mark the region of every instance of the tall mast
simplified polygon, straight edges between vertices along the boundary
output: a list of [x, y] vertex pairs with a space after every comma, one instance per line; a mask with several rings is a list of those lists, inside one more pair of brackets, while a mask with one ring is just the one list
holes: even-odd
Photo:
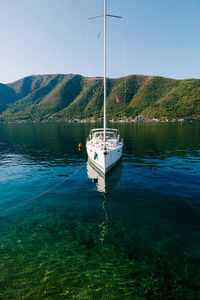
[[119, 16], [107, 14], [107, 0], [104, 0], [104, 14], [102, 15], [89, 18], [89, 20], [99, 18], [104, 17], [104, 127], [103, 125], [104, 133], [104, 148], [106, 148], [106, 45], [107, 27], [107, 16], [117, 18], [121, 18], [123, 17]]
[[104, 146], [106, 149], [106, 35], [107, 25], [106, 27], [107, 23], [107, 5], [106, 0], [104, 0]]

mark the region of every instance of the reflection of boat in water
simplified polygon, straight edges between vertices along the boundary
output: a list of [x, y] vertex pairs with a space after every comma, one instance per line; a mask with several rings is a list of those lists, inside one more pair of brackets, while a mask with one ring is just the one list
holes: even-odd
[[109, 227], [108, 224], [108, 212], [106, 206], [107, 196], [112, 189], [118, 184], [121, 174], [121, 165], [117, 166], [108, 174], [106, 176], [101, 173], [98, 172], [91, 164], [88, 159], [87, 166], [87, 170], [88, 178], [92, 180], [96, 185], [96, 187], [97, 191], [103, 193], [102, 210], [103, 208], [104, 214], [105, 216], [103, 221], [98, 225], [100, 229], [100, 240], [101, 244], [103, 243], [106, 236], [108, 232]]
[[97, 191], [106, 193], [106, 189], [105, 176], [99, 174], [95, 169], [96, 168], [93, 168], [89, 162], [88, 160], [87, 165], [87, 170], [88, 178], [92, 179], [92, 180], [96, 185], [96, 187]]
[[98, 192], [101, 192], [106, 194], [110, 192], [117, 184], [120, 178], [121, 172], [121, 165], [115, 167], [109, 174], [105, 175], [102, 175], [104, 174], [98, 172], [88, 160], [87, 165], [87, 170], [88, 178], [92, 179], [92, 181], [96, 184], [96, 188]]

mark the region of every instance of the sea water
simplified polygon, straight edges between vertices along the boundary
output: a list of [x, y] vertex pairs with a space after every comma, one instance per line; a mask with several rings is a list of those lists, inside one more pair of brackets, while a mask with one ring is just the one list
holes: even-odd
[[114, 128], [119, 128], [124, 140], [124, 149], [121, 161], [105, 180], [87, 166], [87, 158], [85, 146], [80, 153], [77, 146], [81, 141], [84, 147], [90, 128], [98, 125], [61, 123], [29, 124], [0, 124], [0, 299], [181, 299], [200, 299], [200, 122], [181, 123], [167, 123], [114, 124]]

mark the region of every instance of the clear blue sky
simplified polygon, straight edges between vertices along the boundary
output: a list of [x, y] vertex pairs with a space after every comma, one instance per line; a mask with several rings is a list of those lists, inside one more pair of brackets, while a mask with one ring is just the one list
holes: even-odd
[[[7, 83], [32, 74], [75, 73], [87, 76], [103, 76], [103, 19], [88, 21], [88, 17], [103, 14], [103, 0], [0, 0], [0, 82]], [[108, 13], [122, 15], [124, 19], [109, 19], [108, 42], [108, 76], [113, 78], [131, 74], [158, 75], [173, 78], [200, 78], [200, 0], [108, 0]], [[98, 39], [98, 31], [102, 32]]]

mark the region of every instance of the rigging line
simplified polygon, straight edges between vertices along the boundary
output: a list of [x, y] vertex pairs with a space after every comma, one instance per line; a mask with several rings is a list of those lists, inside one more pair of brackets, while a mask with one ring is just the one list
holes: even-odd
[[97, 99], [97, 109], [98, 111], [99, 101], [100, 103], [100, 98], [102, 94], [103, 86], [102, 82], [100, 79], [99, 84], [100, 89]]
[[0, 211], [0, 215], [2, 215], [12, 210], [25, 204], [29, 203], [38, 198], [39, 198], [44, 195], [53, 190], [68, 180], [82, 169], [85, 165], [84, 163], [81, 167], [76, 170], [70, 175], [66, 178], [60, 182], [58, 183], [54, 186], [45, 191], [40, 194], [33, 197], [18, 204], [2, 211]]
[[184, 200], [190, 207], [191, 205], [192, 210], [193, 208], [199, 215], [200, 211], [199, 208], [194, 205], [188, 200], [184, 197], [181, 198]]
[[87, 23], [87, 27], [86, 38], [85, 46], [86, 44], [85, 50], [86, 48], [85, 52], [85, 70], [87, 68], [88, 64], [88, 55], [86, 55], [87, 52], [88, 54], [89, 48], [89, 29], [90, 31], [89, 23]]
[[[86, 45], [85, 50], [85, 69], [86, 71], [89, 64], [88, 60], [88, 56], [87, 54], [89, 50], [89, 40], [90, 30], [89, 23], [88, 21], [87, 26], [86, 38], [85, 45]], [[87, 99], [86, 95], [87, 95], [86, 89], [88, 82], [86, 74], [84, 76], [83, 87], [83, 91], [82, 89], [83, 95], [83, 102], [85, 105], [86, 108], [86, 103]]]
[[[99, 42], [100, 38], [98, 38], [94, 39], [94, 34], [96, 37], [96, 32], [94, 33], [92, 29], [91, 31], [91, 22], [88, 22], [88, 28], [87, 45], [87, 53], [89, 53], [89, 57], [87, 54], [87, 67], [86, 65], [87, 73], [90, 74], [91, 74], [91, 70], [94, 64], [94, 58], [97, 54], [98, 51], [97, 50], [99, 47]], [[89, 43], [90, 39], [92, 41], [93, 41], [90, 45]], [[98, 32], [101, 31], [101, 26], [98, 30]]]
[[[121, 22], [121, 30], [122, 46], [122, 54], [123, 58], [122, 56], [123, 66], [123, 73], [126, 74], [126, 65], [125, 55], [126, 51], [125, 46], [124, 35], [125, 37], [124, 32], [124, 24], [125, 23]], [[126, 79], [126, 75], [124, 77], [124, 108], [125, 110], [126, 102], [127, 90]]]
[[[96, 42], [97, 43], [92, 43], [92, 47], [90, 47], [89, 42], [89, 36], [93, 35], [92, 31], [90, 30], [91, 28], [90, 22], [88, 22], [87, 28], [87, 32], [86, 47], [87, 53], [90, 53], [90, 56], [86, 55], [85, 56], [85, 69], [89, 70], [88, 71], [88, 75], [90, 73], [94, 58], [94, 56], [97, 52], [97, 48], [99, 44]], [[84, 81], [84, 87], [86, 90], [85, 94], [84, 95], [84, 100], [83, 100], [85, 104], [85, 109], [89, 103], [88, 101], [87, 103], [87, 87], [90, 87], [90, 85], [88, 84], [90, 80], [93, 80], [93, 78], [86, 77]], [[99, 40], [101, 30], [98, 34], [98, 38]]]

